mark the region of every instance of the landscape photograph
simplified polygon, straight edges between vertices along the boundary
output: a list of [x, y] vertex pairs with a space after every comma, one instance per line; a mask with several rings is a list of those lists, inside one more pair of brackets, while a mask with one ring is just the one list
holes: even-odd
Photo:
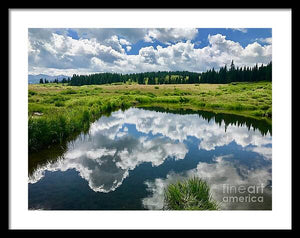
[[240, 210], [272, 210], [272, 28], [32, 28], [28, 29], [28, 210], [154, 210], [158, 211], [189, 210], [207, 211]]

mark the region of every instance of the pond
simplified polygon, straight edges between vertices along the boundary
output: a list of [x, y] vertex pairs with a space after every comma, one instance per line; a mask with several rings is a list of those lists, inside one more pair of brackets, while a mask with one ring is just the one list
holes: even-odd
[[120, 110], [112, 112], [110, 116], [103, 116], [90, 125], [89, 133], [82, 133], [75, 139], [63, 145], [36, 153], [29, 156], [28, 208], [34, 210], [162, 210], [164, 200], [164, 189], [168, 184], [196, 176], [206, 180], [211, 189], [212, 197], [219, 202], [221, 210], [272, 210], [272, 136], [271, 125], [265, 121], [230, 115], [206, 112], [180, 111], [167, 111], [156, 108], [149, 109], [131, 108], [124, 111]]

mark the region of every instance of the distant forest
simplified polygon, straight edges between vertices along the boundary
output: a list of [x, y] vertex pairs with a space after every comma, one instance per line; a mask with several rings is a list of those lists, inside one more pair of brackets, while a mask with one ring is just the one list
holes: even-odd
[[91, 85], [95, 85], [117, 83], [135, 82], [139, 84], [146, 84], [150, 85], [163, 84], [197, 84], [201, 83], [222, 84], [234, 82], [245, 82], [268, 81], [272, 81], [272, 62], [266, 65], [257, 66], [257, 64], [253, 67], [236, 67], [233, 61], [228, 69], [226, 65], [217, 70], [213, 68], [205, 72], [200, 73], [184, 71], [166, 71], [150, 72], [126, 74], [110, 73], [100, 73], [88, 75], [78, 75], [74, 74], [71, 79], [63, 80], [62, 83], [66, 83], [72, 86]]

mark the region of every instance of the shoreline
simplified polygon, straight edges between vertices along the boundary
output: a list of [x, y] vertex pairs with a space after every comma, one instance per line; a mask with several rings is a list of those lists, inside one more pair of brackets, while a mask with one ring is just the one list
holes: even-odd
[[29, 85], [28, 109], [29, 153], [48, 147], [54, 144], [58, 144], [72, 136], [88, 130], [91, 123], [104, 115], [108, 115], [113, 111], [120, 109], [124, 110], [131, 107], [146, 108], [156, 107], [165, 110], [181, 110], [204, 111], [213, 113], [217, 115], [225, 114], [228, 116], [240, 116], [260, 121], [264, 121], [272, 126], [271, 82], [258, 82], [256, 83], [214, 84], [199, 84], [139, 85], [135, 84], [129, 85], [125, 84], [121, 85], [99, 85], [77, 86], [65, 86], [53, 83], [46, 85]]

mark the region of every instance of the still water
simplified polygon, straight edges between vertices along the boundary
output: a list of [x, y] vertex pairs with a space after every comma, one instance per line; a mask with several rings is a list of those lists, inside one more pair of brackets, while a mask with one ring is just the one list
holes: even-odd
[[215, 114], [207, 112], [168, 112], [155, 109], [150, 110], [131, 108], [125, 111], [113, 111], [110, 116], [103, 116], [91, 125], [88, 133], [79, 135], [76, 139], [58, 147], [36, 153], [29, 156], [29, 209], [60, 210], [154, 210], [163, 209], [163, 200], [164, 188], [170, 183], [195, 176], [199, 177], [207, 181], [211, 187], [212, 197], [219, 202], [221, 210], [272, 210], [272, 146], [271, 125], [265, 122], [229, 115]]

